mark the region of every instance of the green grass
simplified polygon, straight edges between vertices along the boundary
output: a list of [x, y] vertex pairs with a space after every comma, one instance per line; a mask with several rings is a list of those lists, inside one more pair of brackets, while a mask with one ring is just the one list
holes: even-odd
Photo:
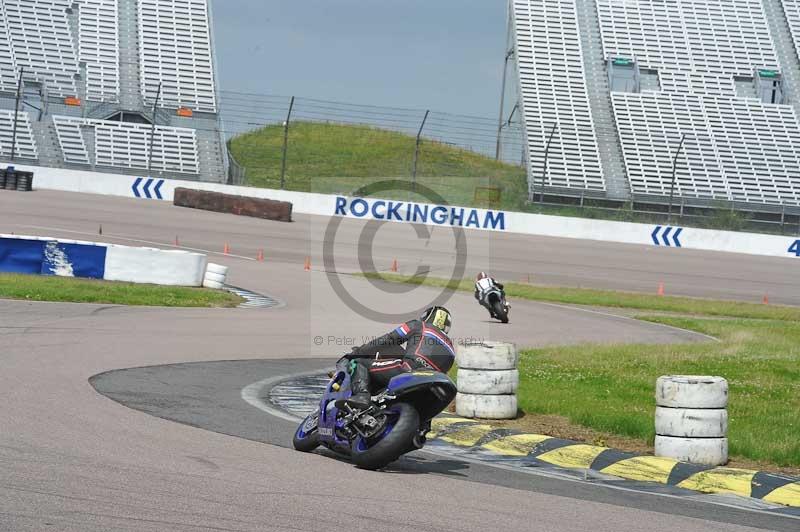
[[800, 325], [797, 321], [661, 317], [645, 319], [712, 335], [722, 341], [715, 343], [657, 346], [646, 345], [584, 346], [548, 348], [522, 351], [520, 361], [519, 405], [524, 412], [563, 415], [574, 423], [597, 430], [653, 442], [654, 391], [656, 379], [661, 375], [676, 374], [720, 375], [729, 380], [729, 442], [731, 455], [788, 467], [800, 466], [800, 337]]
[[[723, 375], [729, 382], [729, 442], [731, 455], [787, 467], [800, 467], [800, 308], [746, 303], [597, 290], [548, 287], [507, 282], [505, 286], [510, 298], [677, 313], [682, 315], [641, 316], [637, 318], [703, 333], [717, 338], [719, 342], [667, 345], [586, 345], [523, 350], [520, 359], [519, 406], [525, 413], [561, 415], [575, 423], [595, 430], [639, 439], [652, 445], [655, 383], [658, 376], [672, 374]], [[444, 279], [406, 278], [400, 275], [380, 273], [367, 275], [392, 281], [439, 286], [448, 285]], [[449, 284], [453, 288], [472, 291], [472, 280]]]
[[0, 274], [0, 298], [36, 301], [69, 302], [172, 307], [235, 307], [243, 301], [240, 297], [226, 291], [211, 290], [202, 288], [174, 287], [61, 277], [8, 274]]
[[[796, 320], [800, 321], [800, 307], [795, 307], [683, 297], [650, 295], [639, 293], [592, 289], [545, 286], [509, 282], [503, 284], [508, 298], [524, 299], [559, 303], [678, 313], [683, 314], [757, 319]], [[474, 288], [473, 280], [464, 280], [454, 282], [439, 278], [421, 277], [408, 277], [398, 274], [378, 272], [363, 274], [364, 276], [388, 281], [439, 287], [448, 286], [453, 289], [472, 292]]]
[[[410, 179], [416, 138], [401, 133], [362, 126], [301, 122], [294, 122], [290, 128], [287, 156], [286, 189], [324, 193], [350, 193], [383, 177]], [[434, 141], [424, 140], [420, 146], [417, 174], [419, 183], [431, 188], [452, 204], [467, 205], [482, 204], [475, 200], [475, 187], [498, 187], [501, 191], [500, 207], [521, 210], [527, 197], [527, 184], [525, 170], [521, 167], [502, 163], [476, 153]], [[279, 188], [283, 139], [283, 126], [275, 125], [233, 138], [230, 150], [239, 164], [247, 169], [247, 185]], [[407, 192], [381, 193], [381, 197], [408, 199]], [[423, 200], [422, 196], [412, 196], [412, 199]]]

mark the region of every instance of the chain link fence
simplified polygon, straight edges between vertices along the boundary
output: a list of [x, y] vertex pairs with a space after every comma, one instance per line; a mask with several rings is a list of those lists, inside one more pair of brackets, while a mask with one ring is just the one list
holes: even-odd
[[227, 134], [230, 159], [229, 181], [234, 184], [329, 193], [352, 193], [378, 179], [393, 178], [414, 181], [432, 188], [451, 203], [520, 206], [525, 200], [527, 187], [524, 160], [523, 130], [516, 109], [500, 126], [497, 119], [460, 115], [427, 110], [360, 105], [306, 98], [234, 93], [222, 94], [221, 113]]

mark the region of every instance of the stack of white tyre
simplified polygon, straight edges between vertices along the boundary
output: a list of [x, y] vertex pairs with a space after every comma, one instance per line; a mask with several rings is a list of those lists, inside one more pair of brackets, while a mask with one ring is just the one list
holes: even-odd
[[226, 282], [228, 267], [219, 264], [209, 263], [207, 267], [203, 282], [203, 287], [215, 289], [222, 289]]
[[728, 397], [728, 383], [723, 377], [692, 376], [662, 376], [657, 381], [656, 387], [655, 442], [655, 455], [692, 463], [715, 466], [728, 463], [728, 441], [727, 437], [728, 419], [727, 407]]
[[457, 356], [458, 371], [457, 378], [456, 415], [470, 418], [501, 419], [511, 419], [517, 417], [517, 392], [519, 377], [517, 368], [518, 354], [514, 344], [497, 342], [484, 342], [472, 344], [459, 345]]

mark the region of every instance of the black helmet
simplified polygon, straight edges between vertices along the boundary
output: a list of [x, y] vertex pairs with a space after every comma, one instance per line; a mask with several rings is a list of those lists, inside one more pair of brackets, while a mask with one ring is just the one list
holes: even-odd
[[452, 320], [450, 312], [445, 307], [435, 306], [425, 310], [420, 318], [423, 322], [431, 325], [441, 330], [446, 334], [448, 334], [452, 324]]

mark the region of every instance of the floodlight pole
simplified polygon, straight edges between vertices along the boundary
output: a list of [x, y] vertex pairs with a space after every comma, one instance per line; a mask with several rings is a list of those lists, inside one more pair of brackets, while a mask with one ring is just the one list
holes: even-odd
[[21, 67], [20, 71], [18, 83], [18, 87], [16, 97], [15, 111], [13, 127], [12, 139], [11, 148], [10, 159], [13, 163], [15, 154], [17, 131], [18, 119], [20, 102], [21, 98], [23, 81], [24, 67]]
[[160, 98], [162, 88], [162, 84], [160, 81], [158, 88], [155, 100], [153, 106], [152, 121], [151, 130], [149, 151], [148, 156], [148, 167], [147, 165], [148, 176], [151, 176], [152, 172], [152, 162], [153, 156], [154, 140], [156, 125], [157, 108]]
[[672, 219], [672, 209], [674, 193], [674, 189], [676, 180], [676, 170], [678, 157], [681, 151], [685, 138], [685, 133], [682, 133], [681, 139], [673, 160], [672, 171], [672, 176], [671, 181], [669, 201], [668, 220], [668, 224], [670, 224]]
[[[496, 145], [496, 160], [499, 160], [501, 151], [502, 144], [501, 135], [504, 122], [503, 114], [504, 110], [505, 96], [506, 88], [507, 68], [509, 60], [514, 54], [515, 52], [513, 48], [507, 50], [505, 57], [501, 87], [500, 109], [499, 112]], [[510, 24], [509, 26], [509, 34], [510, 32]], [[509, 39], [507, 38], [507, 45]]]

